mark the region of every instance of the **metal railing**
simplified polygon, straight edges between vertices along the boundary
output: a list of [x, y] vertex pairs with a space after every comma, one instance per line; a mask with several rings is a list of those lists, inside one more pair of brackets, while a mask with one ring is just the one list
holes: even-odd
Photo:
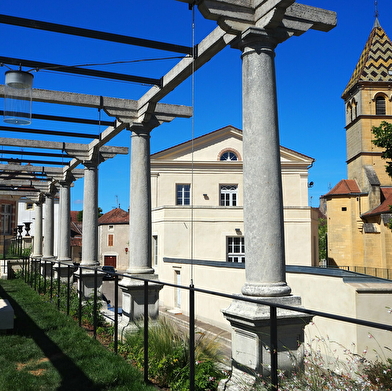
[[392, 269], [363, 266], [344, 266], [334, 265], [332, 266], [326, 266], [326, 268], [334, 269], [335, 268], [343, 270], [355, 272], [356, 273], [368, 275], [376, 277], [381, 278], [392, 280]]
[[[114, 333], [113, 340], [115, 353], [118, 354], [118, 312], [119, 308], [118, 289], [119, 277], [125, 277], [144, 282], [144, 290], [144, 381], [149, 382], [148, 369], [148, 328], [149, 324], [148, 299], [149, 284], [154, 285], [158, 284], [188, 291], [189, 297], [189, 333], [190, 391], [195, 391], [195, 333], [196, 329], [195, 316], [195, 293], [204, 294], [263, 305], [270, 307], [270, 340], [271, 390], [277, 390], [279, 385], [278, 370], [278, 323], [277, 308], [325, 318], [342, 322], [388, 331], [392, 331], [392, 326], [338, 315], [280, 304], [234, 295], [222, 293], [204, 289], [196, 288], [192, 285], [186, 286], [131, 276], [127, 274], [110, 273], [114, 278]], [[67, 268], [67, 299], [66, 311], [69, 315], [70, 276], [76, 267], [72, 264], [56, 261], [46, 261], [27, 259], [23, 260], [22, 272], [26, 283], [30, 284], [34, 289], [45, 293], [49, 291], [50, 298], [53, 299], [54, 268], [62, 266]], [[83, 271], [89, 270], [94, 272], [94, 290], [93, 297], [94, 303], [93, 310], [94, 314], [93, 329], [94, 338], [96, 338], [97, 326], [97, 305], [98, 297], [97, 276], [98, 272], [97, 268], [78, 265], [79, 279], [83, 278]], [[60, 272], [57, 272], [57, 306], [60, 310]], [[79, 325], [81, 327], [81, 317], [83, 294], [79, 291], [79, 309], [78, 313]], [[44, 277], [42, 286], [40, 276]], [[43, 274], [39, 273], [43, 265]], [[50, 274], [46, 273], [49, 268]]]

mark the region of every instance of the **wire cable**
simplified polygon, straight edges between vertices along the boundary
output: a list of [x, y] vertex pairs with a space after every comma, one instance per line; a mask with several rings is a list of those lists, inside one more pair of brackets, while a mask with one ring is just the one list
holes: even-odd
[[195, 41], [195, 8], [193, 5], [192, 10], [192, 45], [193, 51], [192, 56], [193, 58], [191, 74], [191, 104], [193, 113], [191, 123], [191, 223], [190, 236], [191, 234], [190, 243], [190, 257], [191, 261], [190, 280], [191, 286], [195, 285], [194, 284], [194, 144], [195, 122], [195, 60], [196, 56]]

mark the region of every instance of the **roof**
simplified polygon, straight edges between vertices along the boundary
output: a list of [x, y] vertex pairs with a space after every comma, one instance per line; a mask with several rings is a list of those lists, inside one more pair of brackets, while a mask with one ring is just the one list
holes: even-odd
[[338, 184], [333, 187], [328, 193], [321, 197], [334, 196], [356, 194], [360, 194], [361, 192], [355, 180], [341, 180]]
[[359, 82], [375, 82], [373, 81], [387, 82], [391, 82], [391, 75], [389, 75], [389, 70], [392, 66], [392, 43], [376, 18], [372, 31], [370, 34], [354, 71], [342, 95], [343, 99], [351, 89]]
[[129, 222], [129, 212], [124, 211], [120, 208], [116, 208], [102, 215], [98, 220], [98, 225], [111, 224], [128, 224]]
[[77, 218], [79, 211], [70, 211], [70, 215], [72, 223], [73, 222], [77, 222], [78, 220]]
[[372, 210], [361, 215], [363, 216], [360, 217], [368, 217], [385, 213], [391, 213], [390, 206], [391, 204], [392, 206], [392, 187], [381, 187], [381, 204]]
[[[202, 135], [195, 138], [173, 146], [150, 155], [152, 160], [153, 161], [159, 159], [169, 159], [173, 161], [179, 157], [198, 149], [204, 148], [221, 139], [226, 139], [232, 136], [242, 141], [243, 134], [242, 130], [231, 125], [228, 125], [213, 131]], [[314, 162], [313, 158], [288, 148], [280, 146], [281, 158], [283, 154], [286, 155], [287, 160], [301, 160], [308, 165]]]

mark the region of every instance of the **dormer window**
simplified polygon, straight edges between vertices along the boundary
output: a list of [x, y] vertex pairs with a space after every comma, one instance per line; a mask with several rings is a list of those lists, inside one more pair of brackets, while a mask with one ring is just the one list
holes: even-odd
[[220, 160], [223, 161], [237, 161], [238, 159], [237, 154], [232, 151], [226, 151], [220, 156]]
[[385, 97], [383, 96], [377, 96], [376, 99], [376, 115], [385, 115], [386, 113], [386, 106]]

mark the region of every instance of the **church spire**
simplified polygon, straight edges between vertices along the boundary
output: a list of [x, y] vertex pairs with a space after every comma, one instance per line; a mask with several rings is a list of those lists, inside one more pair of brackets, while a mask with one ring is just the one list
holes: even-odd
[[375, 0], [374, 4], [375, 8], [375, 12], [374, 17], [375, 15], [375, 21], [373, 27], [373, 28], [377, 27], [381, 27], [379, 21], [378, 16], [379, 18], [378, 2], [378, 0]]
[[[391, 81], [390, 69], [392, 71], [392, 43], [379, 23], [378, 18], [376, 18], [374, 25], [354, 71], [342, 95], [343, 100], [352, 88], [358, 83], [363, 82], [382, 82]], [[376, 14], [378, 14], [377, 7], [376, 9]]]

